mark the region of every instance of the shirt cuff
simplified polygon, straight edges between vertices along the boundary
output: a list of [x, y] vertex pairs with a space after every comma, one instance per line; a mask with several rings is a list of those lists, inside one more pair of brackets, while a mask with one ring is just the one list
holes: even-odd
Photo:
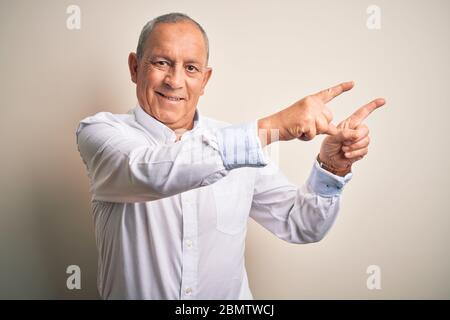
[[351, 180], [353, 175], [351, 171], [343, 177], [333, 174], [320, 167], [319, 163], [315, 160], [311, 173], [307, 181], [308, 184], [314, 193], [324, 197], [331, 197], [340, 195], [342, 191], [344, 186]]
[[217, 130], [216, 135], [219, 149], [225, 168], [229, 170], [241, 167], [262, 167], [268, 164], [268, 161], [264, 155], [257, 131], [257, 120], [251, 122], [230, 126]]

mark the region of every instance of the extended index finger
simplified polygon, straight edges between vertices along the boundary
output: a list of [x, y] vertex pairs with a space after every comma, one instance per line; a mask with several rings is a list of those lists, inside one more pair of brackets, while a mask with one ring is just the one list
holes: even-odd
[[384, 105], [386, 100], [382, 98], [378, 98], [361, 107], [351, 115], [351, 120], [352, 124], [351, 127], [357, 126], [358, 125], [365, 119], [376, 109]]
[[348, 82], [344, 82], [340, 84], [321, 91], [315, 94], [315, 96], [319, 98], [325, 103], [329, 102], [330, 101], [334, 98], [346, 91], [347, 91], [353, 88], [354, 84], [353, 80]]

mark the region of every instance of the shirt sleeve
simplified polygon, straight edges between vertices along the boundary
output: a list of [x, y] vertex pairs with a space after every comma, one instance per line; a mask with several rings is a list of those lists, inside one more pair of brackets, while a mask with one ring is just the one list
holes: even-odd
[[317, 160], [314, 163], [313, 167], [307, 182], [311, 190], [318, 195], [324, 197], [331, 197], [340, 195], [344, 187], [352, 178], [353, 173], [349, 173], [343, 177], [334, 174], [320, 167], [320, 166]]
[[260, 140], [257, 133], [257, 121], [251, 121], [253, 122], [226, 127], [217, 132], [217, 140], [220, 152], [225, 168], [229, 170], [245, 166], [250, 167], [258, 167], [268, 164], [263, 152]]
[[[189, 136], [189, 138], [170, 144], [159, 144], [151, 145], [143, 138], [130, 133], [122, 124], [115, 123], [89, 117], [81, 122], [76, 131], [78, 150], [88, 170], [88, 175], [90, 179], [90, 187], [93, 199], [112, 202], [142, 202], [156, 200], [170, 196], [196, 188], [214, 183], [228, 174], [229, 170], [244, 166], [264, 166], [266, 162], [262, 156], [261, 146], [257, 144], [257, 136], [254, 122], [224, 128], [216, 130], [203, 130], [202, 134]], [[240, 140], [248, 142], [231, 147], [226, 143]], [[239, 161], [243, 158], [250, 161]], [[239, 159], [235, 161], [230, 159]]]
[[352, 179], [352, 172], [342, 178], [325, 170], [315, 161], [306, 183], [299, 188], [288, 181], [278, 168], [272, 163], [261, 169], [256, 179], [250, 215], [253, 219], [279, 238], [291, 243], [308, 243], [321, 241], [333, 225], [339, 210], [343, 187]]

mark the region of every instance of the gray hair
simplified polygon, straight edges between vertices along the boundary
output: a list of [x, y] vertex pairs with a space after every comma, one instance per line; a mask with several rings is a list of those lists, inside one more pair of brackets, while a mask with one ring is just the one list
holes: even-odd
[[205, 42], [207, 57], [207, 64], [209, 59], [209, 43], [208, 38], [204, 30], [201, 25], [187, 15], [182, 13], [170, 13], [168, 14], [162, 15], [155, 18], [146, 23], [141, 32], [140, 35], [136, 52], [138, 60], [140, 60], [144, 54], [144, 50], [146, 42], [149, 36], [157, 24], [164, 23], [191, 22], [201, 31]]

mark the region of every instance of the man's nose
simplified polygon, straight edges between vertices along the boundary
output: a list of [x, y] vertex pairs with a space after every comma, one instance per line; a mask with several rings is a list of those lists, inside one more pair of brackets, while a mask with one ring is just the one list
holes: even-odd
[[173, 89], [178, 89], [183, 87], [184, 76], [183, 69], [184, 68], [177, 66], [173, 66], [175, 67], [170, 68], [169, 72], [166, 75], [164, 79], [164, 83]]

